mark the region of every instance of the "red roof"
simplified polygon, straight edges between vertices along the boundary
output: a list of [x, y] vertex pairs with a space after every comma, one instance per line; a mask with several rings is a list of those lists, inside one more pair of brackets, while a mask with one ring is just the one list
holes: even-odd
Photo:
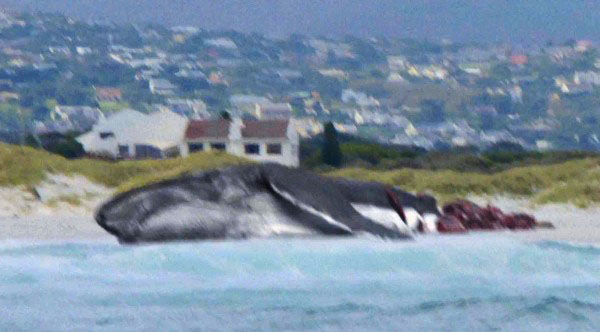
[[190, 121], [186, 130], [185, 137], [186, 139], [209, 138], [227, 138], [229, 134], [229, 130], [231, 123], [231, 121], [221, 119], [217, 120], [198, 120]]
[[512, 64], [517, 65], [524, 65], [528, 63], [528, 57], [525, 55], [512, 55], [510, 58]]
[[287, 130], [289, 121], [285, 120], [265, 120], [263, 121], [244, 121], [244, 127], [242, 130], [242, 137], [247, 138], [283, 138], [287, 136]]
[[122, 93], [121, 89], [108, 87], [97, 87], [96, 90], [96, 94], [98, 98], [105, 99], [121, 99], [122, 97]]

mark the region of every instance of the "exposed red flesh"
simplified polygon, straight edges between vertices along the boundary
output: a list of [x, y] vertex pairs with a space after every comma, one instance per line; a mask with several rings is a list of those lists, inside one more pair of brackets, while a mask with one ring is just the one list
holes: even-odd
[[465, 200], [461, 200], [448, 204], [443, 207], [443, 214], [436, 225], [440, 233], [462, 233], [472, 230], [483, 230], [487, 231], [496, 230], [530, 230], [535, 228], [539, 225], [545, 225], [549, 223], [540, 223], [531, 215], [521, 213], [515, 214], [506, 214], [501, 210], [495, 206], [489, 205], [484, 208], [472, 202]]

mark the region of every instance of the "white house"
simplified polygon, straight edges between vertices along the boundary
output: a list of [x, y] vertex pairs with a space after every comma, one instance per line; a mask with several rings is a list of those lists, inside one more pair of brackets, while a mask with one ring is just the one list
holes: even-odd
[[94, 126], [91, 131], [77, 138], [79, 142], [87, 153], [115, 158], [156, 159], [178, 156], [180, 151], [180, 147], [187, 125], [187, 119], [172, 112], [157, 112], [147, 115], [134, 110], [127, 109], [115, 114]]
[[187, 156], [191, 153], [203, 151], [224, 151], [228, 153], [261, 162], [273, 162], [294, 167], [299, 166], [299, 137], [295, 125], [291, 119], [281, 120], [247, 120], [243, 121], [238, 118], [231, 120], [220, 119], [216, 120], [208, 120], [190, 121], [185, 134], [185, 143], [181, 147], [181, 156]]
[[255, 107], [254, 114], [258, 119], [265, 120], [273, 120], [278, 119], [283, 120], [288, 119], [292, 117], [292, 106], [288, 103], [267, 103], [265, 104], [256, 104]]
[[174, 94], [176, 89], [176, 86], [174, 85], [169, 81], [165, 79], [150, 79], [149, 82], [149, 88], [151, 92], [151, 93], [161, 95], [169, 96]]
[[209, 46], [234, 50], [232, 49], [237, 49], [237, 44], [236, 46], [235, 42], [228, 38], [217, 38], [213, 39], [208, 39], [204, 40], [204, 44]]
[[229, 99], [234, 111], [240, 114], [247, 113], [251, 113], [255, 111], [256, 104], [267, 104], [272, 103], [271, 100], [265, 97], [253, 95], [232, 95]]

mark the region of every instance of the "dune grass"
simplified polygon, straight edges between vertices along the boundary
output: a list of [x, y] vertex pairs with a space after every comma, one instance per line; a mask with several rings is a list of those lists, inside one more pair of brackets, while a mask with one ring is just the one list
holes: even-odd
[[112, 162], [89, 159], [69, 160], [40, 150], [12, 145], [0, 144], [0, 186], [22, 186], [30, 188], [43, 181], [48, 174], [82, 175], [94, 182], [123, 191], [157, 181], [174, 177], [193, 170], [212, 169], [220, 167], [248, 163], [246, 160], [223, 153], [203, 153], [195, 154], [187, 158], [181, 158], [162, 160], [128, 161]]
[[[569, 202], [581, 207], [600, 203], [600, 158], [588, 158], [549, 165], [518, 167], [495, 173], [461, 172], [449, 170], [427, 170], [401, 169], [385, 171], [371, 170], [360, 168], [349, 168], [327, 172], [323, 175], [349, 178], [359, 180], [375, 181], [399, 186], [407, 190], [418, 192], [428, 192], [437, 196], [442, 202], [471, 195], [509, 195], [526, 197], [539, 204]], [[198, 153], [184, 159], [109, 162], [89, 159], [70, 160], [32, 148], [0, 144], [0, 186], [21, 186], [31, 188], [45, 179], [48, 174], [82, 175], [94, 182], [102, 184], [121, 192], [159, 181], [175, 177], [190, 171], [210, 169], [247, 163], [250, 161], [223, 153]]]
[[346, 177], [360, 180], [375, 181], [399, 186], [411, 191], [433, 193], [443, 201], [466, 197], [470, 195], [509, 195], [527, 197], [540, 204], [569, 202], [581, 207], [600, 202], [600, 159], [590, 158], [551, 165], [519, 167], [492, 174], [488, 174], [448, 171], [435, 171], [406, 169], [387, 171], [373, 171], [362, 169], [344, 169], [327, 173], [330, 176]]

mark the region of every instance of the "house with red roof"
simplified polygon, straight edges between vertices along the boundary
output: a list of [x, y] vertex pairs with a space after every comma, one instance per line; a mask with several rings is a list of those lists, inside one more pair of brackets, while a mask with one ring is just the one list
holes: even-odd
[[519, 66], [523, 66], [527, 64], [529, 60], [529, 59], [527, 55], [519, 54], [515, 54], [517, 55], [512, 55], [510, 58], [511, 64]]
[[204, 120], [193, 120], [189, 122], [184, 137], [184, 142], [182, 146], [181, 156], [187, 156], [191, 153], [206, 151], [221, 151], [260, 162], [273, 162], [294, 167], [299, 166], [299, 138], [293, 119], [253, 120], [243, 120], [236, 118], [231, 120], [220, 119]]
[[108, 87], [94, 87], [94, 89], [96, 94], [96, 98], [98, 102], [120, 102], [123, 98], [122, 90], [118, 88]]

